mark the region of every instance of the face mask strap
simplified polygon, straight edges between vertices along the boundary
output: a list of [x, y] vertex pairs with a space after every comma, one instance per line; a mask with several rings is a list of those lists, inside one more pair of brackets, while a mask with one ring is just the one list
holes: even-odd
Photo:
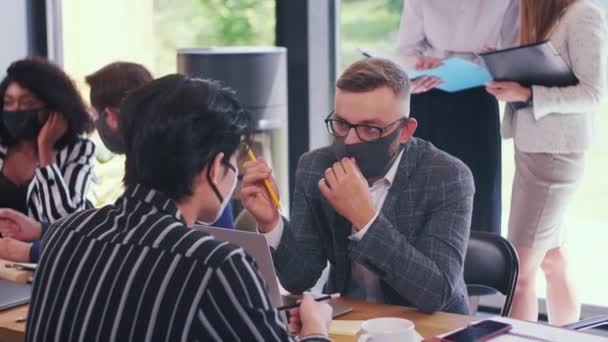
[[211, 167], [209, 167], [207, 171], [207, 178], [214, 192], [220, 203], [223, 203], [223, 197], [213, 182], [212, 182], [210, 174]]
[[[224, 199], [218, 189], [212, 181], [210, 175], [211, 167], [208, 167], [207, 172], [207, 179], [220, 203], [223, 203]], [[233, 172], [237, 173], [237, 169], [225, 158], [221, 160], [224, 165], [226, 165], [228, 169], [232, 170]]]

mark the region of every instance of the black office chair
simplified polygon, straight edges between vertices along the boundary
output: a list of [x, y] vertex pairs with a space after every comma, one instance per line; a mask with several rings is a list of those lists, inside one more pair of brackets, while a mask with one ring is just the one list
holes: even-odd
[[469, 296], [481, 296], [494, 294], [498, 292], [506, 296], [501, 312], [501, 316], [508, 316], [510, 312], [518, 277], [519, 265], [519, 258], [514, 248], [511, 243], [499, 235], [485, 232], [472, 231], [468, 246], [464, 269], [464, 277]]

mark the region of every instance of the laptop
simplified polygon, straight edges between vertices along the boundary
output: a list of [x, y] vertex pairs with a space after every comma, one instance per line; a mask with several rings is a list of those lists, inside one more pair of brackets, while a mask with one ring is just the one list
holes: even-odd
[[20, 305], [29, 303], [31, 295], [32, 290], [32, 286], [28, 284], [22, 284], [0, 279], [0, 311], [9, 309]]
[[[265, 237], [258, 233], [213, 227], [201, 225], [196, 225], [192, 228], [203, 231], [220, 240], [226, 241], [241, 247], [250, 255], [255, 259], [262, 278], [266, 281], [269, 291], [269, 296], [274, 306], [277, 307], [294, 303], [297, 299], [293, 296], [289, 295], [281, 295], [279, 283], [274, 266], [269, 246]], [[352, 311], [352, 308], [348, 306], [329, 302], [333, 309], [333, 316], [334, 318]]]

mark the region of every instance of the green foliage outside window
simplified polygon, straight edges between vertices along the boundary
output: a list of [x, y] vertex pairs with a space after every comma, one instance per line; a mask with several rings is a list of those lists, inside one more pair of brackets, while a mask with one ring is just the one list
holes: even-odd
[[155, 22], [155, 73], [158, 77], [168, 73], [176, 72], [176, 52], [177, 48], [193, 47], [244, 45], [274, 45], [275, 35], [275, 0], [154, 0]]
[[362, 57], [357, 50], [358, 47], [363, 47], [375, 50], [384, 51], [390, 51], [395, 48], [396, 40], [396, 34], [398, 30], [403, 6], [403, 0], [342, 0], [340, 11], [340, 69], [344, 68]]

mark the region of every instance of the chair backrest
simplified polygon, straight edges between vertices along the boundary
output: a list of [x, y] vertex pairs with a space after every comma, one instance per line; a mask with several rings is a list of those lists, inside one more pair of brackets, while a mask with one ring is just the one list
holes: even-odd
[[501, 311], [501, 316], [507, 316], [510, 312], [518, 276], [519, 266], [519, 261], [517, 253], [511, 243], [499, 235], [485, 232], [471, 231], [464, 268], [464, 275], [465, 283], [469, 286], [491, 288], [501, 293], [506, 296], [505, 302]]

